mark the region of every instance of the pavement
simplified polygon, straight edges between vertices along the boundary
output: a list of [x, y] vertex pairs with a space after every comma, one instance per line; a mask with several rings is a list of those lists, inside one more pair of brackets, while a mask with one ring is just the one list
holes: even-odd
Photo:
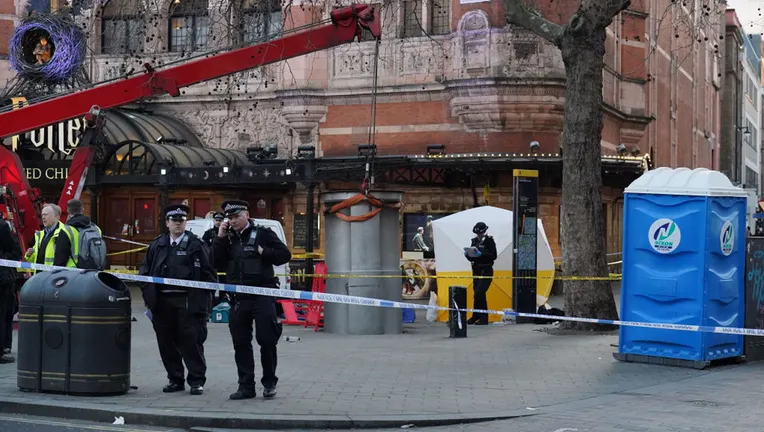
[[[236, 389], [236, 376], [230, 337], [226, 324], [210, 324], [207, 344], [208, 379], [203, 396], [161, 393], [166, 380], [153, 333], [140, 302], [134, 302], [133, 315], [139, 320], [133, 324], [131, 385], [138, 387], [124, 396], [91, 397], [20, 392], [16, 385], [16, 365], [0, 365], [0, 413], [55, 417], [111, 424], [116, 416], [123, 416], [127, 425], [149, 425], [172, 428], [307, 429], [399, 428], [406, 425], [442, 426], [439, 430], [493, 430], [500, 426], [514, 430], [555, 430], [555, 424], [585, 430], [654, 430], [646, 429], [588, 428], [594, 422], [615, 422], [619, 411], [634, 421], [644, 421], [651, 413], [660, 414], [677, 406], [687, 410], [710, 411], [680, 419], [688, 424], [724, 408], [725, 420], [734, 400], [752, 397], [750, 388], [761, 388], [761, 365], [728, 366], [703, 370], [615, 362], [612, 357], [618, 335], [594, 335], [556, 336], [540, 330], [551, 327], [538, 325], [470, 326], [466, 339], [450, 339], [444, 323], [428, 323], [420, 313], [415, 324], [405, 324], [402, 335], [364, 336], [341, 336], [285, 325], [284, 336], [300, 336], [299, 342], [279, 342], [279, 395], [273, 400], [228, 401], [228, 395]], [[740, 396], [723, 396], [731, 390], [741, 390]], [[634, 409], [636, 403], [643, 404], [645, 411]]]

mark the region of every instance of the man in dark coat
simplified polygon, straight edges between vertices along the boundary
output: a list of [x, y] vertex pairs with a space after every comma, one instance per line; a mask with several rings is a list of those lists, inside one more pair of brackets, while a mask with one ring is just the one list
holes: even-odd
[[[497, 257], [497, 251], [494, 239], [486, 234], [488, 227], [484, 222], [478, 222], [473, 229], [473, 233], [477, 235], [471, 240], [470, 252], [465, 252], [465, 257], [471, 262], [473, 275], [473, 309], [488, 310], [486, 294], [492, 282], [492, 277], [494, 273], [493, 264]], [[488, 313], [473, 313], [471, 318], [468, 320], [468, 324], [488, 325]]]
[[[192, 395], [201, 395], [206, 381], [206, 363], [203, 345], [207, 338], [207, 323], [211, 305], [212, 291], [160, 284], [142, 284], [143, 297], [153, 324], [162, 361], [166, 369], [169, 382], [162, 390], [166, 393], [184, 391], [184, 361], [188, 372], [187, 380]], [[208, 282], [217, 282], [215, 271], [210, 262], [209, 249], [197, 236], [185, 229], [189, 208], [181, 203], [165, 207], [164, 214], [169, 233], [158, 236], [151, 244], [139, 269], [139, 274], [152, 276]]]
[[[16, 304], [16, 283], [17, 273], [15, 269], [6, 267], [0, 268], [0, 339], [0, 346], [2, 346], [2, 351], [0, 351], [0, 364], [14, 363], [15, 359], [9, 355], [11, 348], [13, 325], [13, 317]], [[0, 256], [4, 259], [17, 261], [21, 261], [21, 252], [20, 245], [14, 237], [15, 235], [6, 221], [0, 218]]]
[[[221, 225], [213, 245], [213, 256], [217, 268], [225, 268], [227, 283], [273, 288], [279, 287], [273, 267], [287, 263], [291, 258], [291, 253], [287, 247], [270, 228], [259, 226], [249, 216], [247, 201], [232, 200], [223, 203], [222, 207], [228, 220]], [[254, 355], [252, 344], [254, 320], [255, 339], [260, 347], [263, 375], [261, 382], [264, 388], [263, 396], [268, 399], [275, 396], [278, 379], [276, 375], [277, 355], [276, 345], [282, 333], [282, 324], [278, 321], [275, 298], [270, 296], [253, 295], [236, 293], [231, 295], [233, 307], [229, 317], [229, 323], [238, 375], [238, 390], [229, 396], [233, 400], [254, 398], [256, 394], [255, 388]]]

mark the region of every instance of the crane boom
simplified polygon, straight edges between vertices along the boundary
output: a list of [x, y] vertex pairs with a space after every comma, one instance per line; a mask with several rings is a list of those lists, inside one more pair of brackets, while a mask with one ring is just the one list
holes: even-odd
[[369, 30], [376, 39], [380, 38], [380, 23], [378, 15], [373, 7], [361, 3], [331, 11], [331, 23], [255, 45], [240, 48], [159, 70], [148, 63], [144, 65], [146, 72], [137, 76], [64, 95], [0, 114], [0, 138], [8, 137], [38, 129], [43, 126], [81, 117], [88, 113], [94, 104], [105, 110], [134, 102], [144, 98], [166, 94], [179, 97], [181, 88], [230, 75], [264, 65], [326, 49], [351, 42], [362, 33], [363, 29]]
[[[377, 40], [382, 36], [377, 8], [364, 4], [354, 4], [349, 6], [335, 9], [330, 13], [330, 23], [312, 26], [308, 29], [262, 43], [233, 49], [175, 66], [157, 69], [148, 63], [144, 64], [145, 73], [117, 81], [112, 81], [36, 103], [20, 103], [11, 110], [0, 113], [0, 139], [21, 134], [75, 118], [86, 118], [86, 127], [75, 153], [59, 202], [62, 212], [62, 220], [66, 220], [66, 203], [73, 198], [79, 198], [95, 154], [93, 142], [105, 123], [104, 110], [132, 103], [148, 97], [163, 95], [179, 96], [181, 88], [230, 75], [264, 65], [349, 43], [362, 35], [363, 30], [368, 30]], [[10, 190], [9, 194], [0, 193], [0, 212], [7, 213], [25, 242], [31, 245], [35, 231], [41, 227], [40, 211], [42, 204], [38, 189], [30, 187], [18, 155], [0, 144], [0, 192]], [[7, 204], [17, 198], [18, 204]]]

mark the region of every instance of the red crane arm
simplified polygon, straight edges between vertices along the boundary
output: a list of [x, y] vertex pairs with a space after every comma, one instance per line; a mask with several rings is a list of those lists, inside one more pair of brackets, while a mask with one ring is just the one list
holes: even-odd
[[374, 8], [368, 5], [355, 4], [350, 6], [336, 9], [331, 12], [331, 23], [281, 38], [192, 61], [184, 64], [156, 71], [148, 62], [144, 65], [146, 73], [130, 78], [105, 84], [52, 99], [0, 114], [0, 138], [7, 137], [37, 129], [42, 126], [84, 116], [94, 104], [104, 110], [135, 102], [143, 98], [167, 94], [178, 96], [181, 88], [226, 76], [264, 65], [349, 43], [361, 35], [363, 29], [369, 30], [375, 38], [380, 38], [381, 29], [378, 15]]

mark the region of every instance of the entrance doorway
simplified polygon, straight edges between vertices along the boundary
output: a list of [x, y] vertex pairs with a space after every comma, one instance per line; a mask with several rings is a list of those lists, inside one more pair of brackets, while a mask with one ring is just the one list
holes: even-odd
[[[137, 192], [132, 191], [125, 193], [105, 196], [105, 221], [103, 225], [104, 235], [134, 242], [148, 244], [162, 232], [162, 227], [158, 225], [159, 219], [159, 196], [155, 193]], [[136, 268], [141, 262], [146, 250], [143, 251], [109, 256], [109, 265]], [[108, 240], [108, 250], [110, 254], [142, 247], [141, 246], [124, 242]]]

